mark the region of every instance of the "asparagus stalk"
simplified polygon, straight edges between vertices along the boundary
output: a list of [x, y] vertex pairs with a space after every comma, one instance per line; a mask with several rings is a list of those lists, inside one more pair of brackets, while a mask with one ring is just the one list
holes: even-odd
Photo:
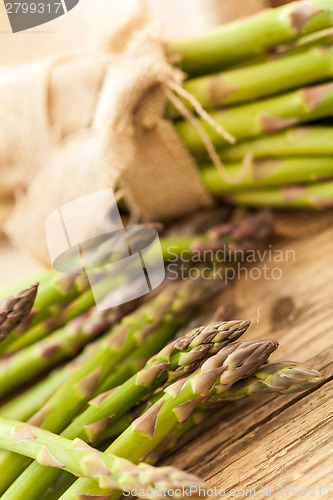
[[80, 355], [69, 363], [53, 371], [43, 379], [29, 389], [21, 393], [0, 407], [0, 414], [7, 417], [26, 421], [36, 413], [51, 397], [56, 391], [69, 377], [77, 367], [86, 361], [101, 340], [98, 340], [88, 345]]
[[79, 477], [98, 479], [99, 486], [106, 489], [114, 489], [121, 490], [125, 487], [138, 489], [138, 496], [144, 498], [156, 498], [155, 490], [162, 487], [166, 489], [188, 488], [192, 485], [203, 487], [203, 483], [194, 476], [172, 467], [155, 468], [147, 464], [134, 465], [129, 461], [110, 454], [104, 454], [93, 448], [80, 439], [69, 440], [35, 426], [10, 419], [0, 416], [0, 444], [5, 449], [16, 452], [34, 459], [43, 466], [57, 468], [71, 473]]
[[[102, 341], [86, 362], [75, 370], [72, 375], [66, 382], [29, 422], [56, 433], [60, 433], [84, 407], [89, 400], [100, 393], [100, 388], [105, 380], [129, 354], [153, 337], [157, 347], [155, 352], [162, 348], [174, 335], [181, 325], [185, 323], [191, 310], [195, 308], [220, 288], [221, 284], [210, 281], [200, 283], [187, 281], [182, 284], [174, 284], [169, 286], [156, 298], [127, 317], [109, 334]], [[0, 455], [0, 463], [4, 472], [0, 478], [0, 495], [4, 492], [28, 464], [28, 460], [21, 456], [2, 451]], [[23, 488], [23, 479], [21, 475], [18, 488], [14, 488], [16, 496]]]
[[67, 379], [70, 374], [70, 369], [66, 366], [52, 372], [41, 381], [27, 390], [15, 397], [11, 400], [0, 407], [0, 414], [6, 417], [18, 419], [23, 421], [27, 420], [38, 411], [41, 407]]
[[[120, 385], [134, 375], [145, 366], [146, 361], [156, 353], [156, 342], [154, 338], [150, 338], [143, 345], [132, 354], [128, 356], [126, 360], [119, 366], [116, 372], [111, 374], [103, 383], [100, 388], [101, 393], [106, 392]], [[225, 315], [219, 310], [219, 314], [213, 315], [199, 315], [199, 319], [205, 316], [205, 321], [191, 320], [180, 328], [177, 332], [176, 337], [177, 338], [183, 337], [188, 331], [198, 327], [201, 324], [206, 324], [220, 322], [224, 320]]]
[[218, 322], [207, 326], [194, 329], [190, 333], [166, 346], [162, 351], [149, 360], [145, 367], [123, 384], [110, 392], [102, 394], [90, 403], [90, 407], [83, 413], [67, 428], [66, 433], [80, 438], [91, 443], [97, 440], [111, 421], [104, 421], [112, 415], [114, 419], [142, 400], [149, 392], [153, 391], [167, 381], [172, 381], [194, 371], [202, 359], [210, 356], [241, 336], [250, 325], [250, 321], [231, 321], [229, 322]]
[[42, 339], [49, 334], [65, 325], [63, 318], [66, 308], [66, 304], [59, 304], [52, 307], [52, 316], [45, 319], [39, 322], [30, 328], [31, 323], [35, 314], [34, 310], [30, 312], [25, 321], [22, 322], [18, 328], [11, 332], [11, 333], [3, 344], [2, 352], [7, 353], [11, 353], [28, 346], [37, 341]]
[[233, 22], [214, 29], [197, 37], [175, 41], [170, 44], [170, 51], [180, 56], [182, 70], [191, 75], [201, 75], [216, 72], [262, 54], [273, 47], [293, 41], [307, 34], [331, 27], [333, 22], [332, 4], [330, 0], [311, 0], [295, 2], [276, 9], [267, 10], [243, 20]]
[[[178, 423], [186, 420], [194, 410], [214, 393], [217, 385], [222, 385], [227, 389], [238, 380], [251, 374], [266, 361], [269, 356], [278, 346], [277, 342], [266, 340], [231, 344], [220, 351], [202, 364], [201, 368], [187, 379], [181, 379], [166, 388], [161, 399], [146, 412], [132, 423], [130, 427], [117, 438], [106, 451], [128, 459], [135, 463], [139, 462], [167, 436], [171, 433]], [[79, 494], [98, 495], [105, 494], [105, 490], [99, 489], [95, 482], [79, 479], [60, 499], [65, 500], [79, 498]]]
[[[67, 439], [81, 438], [86, 442], [94, 443], [107, 430], [108, 426], [134, 405], [139, 402], [148, 394], [169, 380], [173, 381], [194, 371], [202, 360], [217, 352], [228, 344], [242, 335], [249, 325], [250, 321], [232, 321], [228, 322], [218, 322], [205, 327], [196, 328], [183, 337], [174, 341], [168, 345], [159, 353], [149, 360], [144, 368], [117, 388], [101, 394], [91, 401], [88, 408], [80, 415], [60, 434]], [[29, 499], [29, 489], [25, 489], [24, 485], [36, 479], [38, 483], [33, 490], [34, 495], [40, 495], [57, 479], [58, 471], [53, 469], [44, 470], [36, 463], [32, 463], [17, 480], [19, 491], [22, 498]], [[16, 486], [14, 482], [8, 493], [14, 496], [19, 494], [15, 492]]]
[[[86, 287], [84, 275], [75, 275], [74, 279], [72, 274], [72, 279], [76, 281], [75, 290], [68, 295], [68, 301], [65, 303], [56, 303], [52, 304], [52, 300], [60, 300], [55, 296], [50, 298], [50, 302], [43, 310], [43, 314], [37, 314], [33, 310], [29, 321], [22, 330], [13, 331], [11, 341], [5, 347], [5, 353], [11, 353], [29, 346], [41, 340], [54, 331], [63, 327], [72, 320], [85, 313], [96, 305], [96, 301], [91, 289]], [[112, 276], [107, 279], [103, 280], [95, 286], [96, 293], [107, 295], [110, 289], [110, 281], [114, 288], [114, 281]], [[59, 284], [64, 282], [59, 278]], [[122, 314], [122, 308], [117, 312]], [[46, 284], [45, 288], [52, 285]]]
[[3, 342], [13, 329], [14, 330], [29, 313], [34, 303], [36, 296], [38, 287], [38, 283], [37, 283], [19, 292], [0, 301], [0, 341]]
[[[50, 279], [45, 281], [44, 285], [40, 289], [36, 299], [34, 309], [31, 314], [29, 320], [25, 322], [24, 328], [16, 332], [15, 340], [29, 329], [31, 329], [24, 345], [28, 345], [42, 338], [54, 328], [60, 327], [66, 324], [67, 322], [85, 312], [95, 305], [95, 298], [90, 286], [88, 278], [86, 274], [63, 274], [51, 272]], [[124, 285], [124, 277], [111, 275], [105, 277], [104, 269], [100, 270], [98, 266], [101, 262], [96, 262], [94, 293], [102, 296], [106, 296], [114, 290], [118, 283], [120, 287]], [[18, 348], [21, 348], [24, 341], [20, 338], [17, 342]]]
[[[17, 344], [20, 349], [24, 341], [19, 338], [25, 333], [30, 329], [25, 345], [29, 345], [45, 336], [54, 328], [60, 327], [64, 325], [69, 321], [86, 312], [91, 308], [95, 306], [95, 299], [91, 289], [87, 274], [63, 274], [51, 272], [50, 279], [45, 281], [44, 285], [40, 289], [35, 301], [34, 308], [31, 312], [30, 316], [23, 326], [25, 327], [15, 332], [14, 342], [17, 338]], [[115, 276], [110, 276], [105, 279], [102, 271], [100, 281], [95, 284], [95, 293], [103, 293], [107, 295], [110, 289], [110, 285], [114, 286]], [[96, 274], [98, 278], [99, 271], [97, 268]]]
[[58, 479], [53, 483], [51, 487], [46, 490], [44, 494], [40, 498], [40, 500], [58, 500], [65, 491], [72, 485], [75, 480], [75, 476], [66, 472], [62, 472]]
[[191, 245], [187, 247], [183, 246], [183, 250], [186, 254], [186, 258], [192, 252], [196, 251], [196, 253], [207, 250], [214, 252], [228, 247], [230, 250], [235, 249], [241, 249], [245, 252], [250, 249], [260, 246], [273, 233], [274, 227], [274, 220], [271, 213], [265, 210], [256, 213], [248, 215], [233, 223], [230, 222], [219, 226], [214, 227], [207, 231], [206, 235], [202, 236], [197, 236], [191, 240]]
[[304, 208], [325, 209], [333, 206], [333, 181], [328, 182], [316, 183], [305, 186], [291, 186], [279, 189], [257, 190], [242, 191], [238, 193], [229, 194], [227, 199], [230, 203], [234, 203], [240, 205], [259, 207], [268, 206], [284, 209], [295, 208]]
[[311, 33], [289, 43], [272, 47], [269, 51], [263, 53], [259, 56], [250, 59], [231, 68], [235, 69], [269, 61], [275, 61], [280, 58], [292, 56], [303, 53], [308, 50], [314, 47], [319, 47], [324, 48], [332, 45], [333, 39], [333, 31], [331, 27]]
[[316, 157], [333, 155], [333, 128], [326, 126], [319, 126], [315, 126], [294, 128], [250, 141], [245, 141], [223, 150], [221, 150], [221, 157], [223, 161], [236, 161], [241, 160], [250, 152], [254, 158], [280, 157], [301, 156], [312, 156]]
[[[183, 86], [185, 90], [194, 96], [205, 109], [213, 109], [247, 102], [285, 92], [297, 88], [327, 80], [333, 77], [333, 47], [314, 47], [293, 56], [283, 56], [279, 59], [239, 68], [222, 73], [187, 80]], [[172, 116], [179, 116], [176, 110], [170, 109], [168, 114]], [[193, 111], [193, 106], [187, 101], [183, 102]]]
[[[60, 328], [79, 315], [85, 313], [87, 310], [95, 305], [95, 300], [90, 288], [68, 304], [60, 304], [49, 307], [49, 311], [52, 311], [52, 317], [47, 317], [40, 321], [29, 329], [24, 335], [20, 333], [15, 332], [16, 336], [12, 338], [11, 344], [6, 346], [5, 353], [11, 353], [35, 343], [44, 338], [57, 328]], [[190, 252], [197, 249], [198, 246], [205, 246], [206, 249], [211, 248], [223, 247], [228, 242], [238, 246], [243, 244], [232, 234], [228, 234], [223, 230], [231, 226], [223, 224], [222, 226], [216, 226], [207, 234], [192, 235], [177, 237], [174, 235], [165, 238], [161, 238], [160, 242], [165, 260], [181, 255], [182, 252]], [[98, 284], [100, 292], [105, 291], [105, 296], [109, 290], [110, 280], [106, 279]], [[267, 214], [258, 214], [258, 225], [266, 225], [267, 221]], [[246, 218], [238, 223], [240, 228], [248, 225], [248, 219]], [[216, 236], [212, 237], [209, 235], [218, 233], [221, 232], [220, 245]], [[118, 311], [120, 317], [124, 312], [124, 306]], [[79, 281], [83, 277], [77, 277]], [[114, 280], [111, 276], [110, 281]], [[114, 288], [114, 282], [111, 287]], [[233, 229], [235, 235], [235, 229]]]
[[[35, 307], [31, 313], [30, 321], [25, 324], [23, 330], [15, 331], [14, 345], [9, 346], [8, 351], [13, 351], [31, 344], [43, 338], [55, 328], [59, 328], [63, 326], [68, 322], [82, 314], [86, 313], [89, 309], [95, 306], [95, 299], [93, 294], [86, 274], [65, 274], [51, 273], [52, 277], [40, 290], [35, 302]], [[95, 293], [98, 293], [107, 295], [111, 287], [115, 286], [115, 280], [114, 276], [109, 276], [108, 278], [100, 280], [94, 287]]]
[[288, 54], [293, 55], [298, 54], [310, 48], [315, 47], [323, 47], [331, 45], [333, 41], [333, 32], [332, 28], [327, 28], [319, 31], [316, 31], [297, 40], [288, 44], [276, 47], [272, 49], [272, 56], [281, 54], [286, 55]]
[[170, 434], [162, 441], [150, 452], [145, 456], [145, 463], [153, 465], [157, 464], [162, 457], [169, 452], [171, 452], [178, 444], [180, 440], [188, 431], [206, 421], [209, 417], [210, 412], [207, 410], [196, 409], [186, 421], [178, 424]]
[[306, 365], [293, 362], [282, 362], [274, 364], [269, 364], [262, 367], [251, 376], [237, 382], [229, 389], [225, 391], [215, 393], [212, 397], [193, 413], [186, 422], [178, 424], [172, 433], [151, 452], [146, 457], [145, 462], [152, 464], [156, 464], [162, 456], [168, 451], [173, 449], [178, 443], [180, 439], [187, 431], [208, 419], [210, 414], [209, 409], [214, 404], [227, 400], [234, 401], [251, 395], [275, 393], [281, 395], [302, 392], [313, 388], [323, 381], [324, 377], [317, 371]]
[[252, 375], [236, 383], [229, 389], [219, 393], [218, 391], [210, 398], [209, 402], [216, 402], [226, 400], [234, 400], [257, 394], [263, 394], [276, 393], [281, 395], [302, 392], [311, 389], [324, 381], [324, 377], [321, 373], [307, 365], [289, 361], [264, 365]]
[[[250, 168], [245, 177], [240, 180], [238, 184], [230, 184], [224, 181], [215, 167], [210, 166], [201, 168], [200, 173], [205, 185], [211, 193], [217, 196], [232, 192], [238, 192], [245, 189], [278, 187], [298, 183], [309, 183], [333, 178], [333, 158], [327, 157], [328, 158], [315, 157], [311, 158], [303, 157], [293, 158], [266, 159], [252, 161]], [[242, 162], [225, 165], [231, 177], [236, 177], [242, 169]]]
[[[20, 336], [6, 349], [6, 353], [12, 353], [29, 346], [41, 340], [51, 333], [61, 328], [75, 320], [80, 314], [87, 314], [86, 312], [90, 307], [94, 309], [95, 303], [90, 290], [89, 290], [67, 305], [58, 305], [58, 313], [56, 317], [52, 317], [44, 320], [28, 330], [25, 334]], [[99, 317], [103, 321], [108, 323], [108, 328], [124, 316], [134, 310], [138, 306], [139, 300], [133, 300], [133, 301], [114, 307], [106, 312], [95, 313], [95, 318], [97, 322]]]
[[[321, 373], [306, 365], [295, 362], [281, 362], [273, 364], [268, 364], [263, 366], [252, 375], [237, 382], [229, 389], [225, 390], [222, 387], [222, 392], [217, 391], [192, 414], [190, 418], [183, 423], [179, 424], [175, 430], [146, 457], [146, 462], [154, 464], [166, 450], [171, 448], [184, 433], [195, 425], [200, 423], [206, 418], [202, 418], [212, 406], [219, 402], [236, 400], [253, 395], [274, 393], [282, 395], [301, 392], [309, 390], [323, 382], [324, 378]], [[102, 437], [103, 440], [116, 437], [123, 432], [124, 432], [137, 416], [145, 412], [150, 405], [158, 400], [158, 393], [155, 393], [146, 405], [135, 407], [125, 414], [119, 419], [111, 424]]]
[[0, 395], [2, 396], [7, 394], [14, 389], [31, 380], [36, 376], [44, 371], [68, 358], [74, 357], [82, 348], [85, 345], [105, 331], [109, 329], [114, 322], [117, 309], [113, 309], [100, 312], [95, 309], [73, 320], [63, 328], [50, 335], [44, 340], [36, 344], [30, 346], [11, 355], [4, 357], [0, 366]]
[[49, 272], [49, 278], [44, 278], [44, 282], [40, 289], [35, 301], [34, 307], [30, 313], [22, 323], [18, 329], [12, 331], [9, 337], [3, 345], [1, 352], [14, 352], [19, 349], [26, 347], [43, 338], [54, 330], [63, 326], [72, 319], [82, 314], [95, 305], [94, 298], [86, 275], [74, 275], [60, 274], [53, 272]]
[[[227, 130], [238, 139], [245, 139], [279, 131], [296, 124], [310, 122], [331, 115], [333, 103], [333, 82], [310, 87], [304, 87], [288, 93], [237, 107], [210, 113], [211, 118]], [[200, 154], [205, 152], [205, 147], [199, 134], [192, 124], [186, 121], [178, 121], [175, 125], [176, 130], [191, 152]], [[216, 148], [221, 148], [227, 144], [224, 138], [215, 130], [203, 120], [199, 119], [201, 125], [206, 131]]]
[[63, 274], [51, 272], [50, 280], [46, 281], [44, 285], [40, 287], [34, 306], [34, 315], [29, 326], [33, 326], [42, 320], [52, 316], [52, 306], [59, 304], [68, 303], [76, 298], [84, 291], [88, 290], [90, 285], [86, 274]]

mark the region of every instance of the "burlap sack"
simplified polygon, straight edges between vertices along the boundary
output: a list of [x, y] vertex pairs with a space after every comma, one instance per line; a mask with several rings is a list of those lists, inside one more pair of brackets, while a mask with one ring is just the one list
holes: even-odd
[[[212, 201], [201, 184], [195, 163], [168, 122], [162, 118], [166, 98], [165, 91], [169, 82], [181, 82], [182, 75], [168, 63], [161, 40], [146, 31], [137, 35], [122, 55], [111, 59], [106, 66], [101, 62], [89, 84], [77, 95], [76, 78], [64, 84], [60, 76], [57, 87], [57, 96], [65, 94], [65, 100], [52, 103], [52, 88], [58, 77], [66, 68], [49, 69], [46, 73], [50, 81], [43, 114], [39, 109], [34, 129], [35, 143], [22, 144], [21, 151], [25, 150], [30, 159], [34, 158], [34, 167], [38, 172], [30, 185], [27, 193], [17, 205], [8, 226], [9, 235], [20, 245], [24, 246], [39, 259], [47, 262], [48, 257], [43, 224], [50, 213], [70, 201], [102, 189], [119, 186], [124, 189], [126, 200], [133, 212], [145, 219], [163, 219], [208, 206]], [[92, 69], [85, 64], [81, 67], [75, 58], [75, 78], [80, 73], [88, 79]], [[80, 112], [76, 115], [70, 113], [73, 103]], [[98, 94], [97, 104], [93, 98], [97, 90]], [[72, 66], [67, 66], [68, 73], [72, 74]], [[58, 90], [63, 84], [63, 92], [58, 94]], [[39, 147], [38, 138], [42, 141], [43, 147]], [[29, 146], [33, 146], [33, 152], [28, 151]]]
[[[174, 131], [171, 124], [162, 117], [168, 89], [173, 84], [181, 84], [184, 75], [171, 64], [166, 55], [164, 38], [160, 30], [154, 31], [147, 24], [147, 7], [139, 0], [130, 0], [131, 14], [127, 20], [125, 15], [111, 35], [105, 31], [107, 26], [98, 21], [98, 6], [102, 18], [107, 19], [107, 4], [105, 0], [96, 0], [96, 21], [101, 30], [97, 51], [69, 54], [19, 69], [0, 93], [1, 126], [0, 153], [10, 167], [20, 169], [27, 181], [28, 191], [20, 198], [6, 230], [12, 239], [45, 263], [49, 262], [44, 230], [45, 220], [51, 212], [70, 201], [107, 187], [122, 188], [132, 213], [144, 219], [166, 219], [212, 205], [212, 199], [202, 185], [194, 161]], [[240, 14], [244, 15], [252, 13], [266, 5], [266, 0], [253, 0], [246, 2], [240, 10], [232, 0], [221, 2], [198, 0], [197, 13], [202, 12], [202, 25], [215, 24]], [[195, 5], [191, 0], [191, 15]]]

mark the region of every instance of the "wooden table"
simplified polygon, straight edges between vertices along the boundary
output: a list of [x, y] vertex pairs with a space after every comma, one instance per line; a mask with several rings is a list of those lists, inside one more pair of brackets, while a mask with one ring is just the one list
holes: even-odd
[[[284, 276], [279, 280], [240, 280], [220, 299], [227, 304], [235, 304], [237, 318], [248, 318], [255, 321], [244, 338], [274, 338], [280, 342], [280, 349], [272, 356], [272, 360], [292, 360], [306, 362], [326, 375], [326, 382], [316, 389], [301, 395], [254, 397], [224, 404], [209, 420], [186, 436], [185, 443], [177, 452], [166, 458], [163, 463], [178, 466], [198, 475], [206, 481], [210, 488], [225, 489], [225, 498], [263, 498], [262, 487], [270, 498], [333, 498], [333, 231], [333, 227], [316, 235], [306, 234], [306, 238], [277, 244], [275, 248], [295, 251], [295, 261], [273, 264], [266, 260], [264, 265], [281, 267]], [[312, 490], [294, 497], [286, 486], [303, 487], [315, 486], [315, 495], [311, 497]], [[332, 486], [330, 493], [325, 488], [328, 484]], [[305, 224], [304, 233], [308, 232]]]

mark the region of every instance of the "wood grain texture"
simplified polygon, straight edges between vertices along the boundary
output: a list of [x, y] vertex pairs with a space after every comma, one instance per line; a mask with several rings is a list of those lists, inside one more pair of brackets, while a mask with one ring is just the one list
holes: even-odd
[[[215, 410], [210, 419], [188, 434], [182, 447], [165, 459], [165, 463], [185, 468], [205, 479], [210, 487], [226, 490], [226, 497], [232, 493], [238, 499], [237, 489], [244, 489], [244, 498], [248, 489], [247, 497], [263, 499], [262, 486], [270, 498], [333, 498], [333, 285], [333, 228], [316, 235], [306, 235], [306, 225], [304, 231], [306, 238], [273, 245], [272, 249], [295, 250], [295, 260], [278, 264], [267, 261], [260, 265], [280, 266], [283, 277], [279, 280], [259, 280], [241, 279], [220, 298], [226, 305], [234, 305], [238, 318], [250, 318], [254, 323], [244, 338], [276, 338], [281, 346], [272, 357], [272, 361], [291, 360], [305, 362], [322, 371], [326, 377], [326, 382], [314, 391], [299, 395], [254, 397], [235, 402], [224, 403], [219, 410]], [[295, 497], [286, 489], [290, 485], [297, 488], [314, 486], [315, 490], [308, 489], [307, 495]], [[332, 485], [330, 493], [323, 488], [320, 495], [319, 486]]]

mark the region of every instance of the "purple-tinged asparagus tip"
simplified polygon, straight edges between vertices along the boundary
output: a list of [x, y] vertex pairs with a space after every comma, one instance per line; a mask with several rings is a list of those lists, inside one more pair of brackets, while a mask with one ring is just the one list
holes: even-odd
[[9, 333], [13, 330], [27, 317], [31, 310], [35, 301], [36, 296], [39, 283], [35, 283], [29, 287], [14, 294], [0, 301], [0, 341], [7, 337]]

